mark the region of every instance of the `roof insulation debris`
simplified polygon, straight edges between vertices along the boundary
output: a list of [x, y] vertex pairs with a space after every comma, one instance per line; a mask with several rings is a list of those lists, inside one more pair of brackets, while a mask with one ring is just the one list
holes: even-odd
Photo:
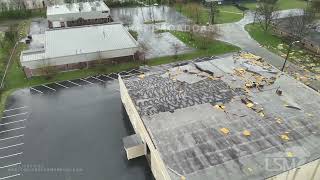
[[259, 57], [245, 52], [235, 54], [218, 57], [197, 59], [179, 64], [171, 64], [154, 67], [143, 67], [149, 71], [141, 75], [123, 79], [130, 96], [166, 166], [173, 171], [169, 171], [173, 179], [177, 179], [182, 175], [187, 179], [197, 180], [228, 179], [261, 179], [270, 177], [287, 170], [286, 167], [272, 171], [265, 170], [270, 166], [275, 166], [274, 162], [265, 163], [271, 158], [282, 157], [289, 161], [296, 160], [298, 166], [319, 158], [320, 138], [319, 134], [320, 122], [320, 95], [300, 82], [274, 68]]

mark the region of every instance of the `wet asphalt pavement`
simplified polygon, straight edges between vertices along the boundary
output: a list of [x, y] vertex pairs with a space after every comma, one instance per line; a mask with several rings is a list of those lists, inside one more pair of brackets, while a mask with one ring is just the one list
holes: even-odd
[[[8, 100], [6, 110], [2, 119], [0, 130], [0, 179], [4, 177], [10, 177], [7, 179], [36, 180], [86, 180], [90, 179], [99, 180], [113, 179], [122, 180], [132, 179], [147, 180], [153, 179], [152, 174], [144, 157], [128, 161], [126, 157], [122, 142], [122, 138], [133, 133], [132, 128], [121, 102], [120, 97], [117, 80], [112, 79], [116, 78], [116, 74], [109, 74], [62, 82], [15, 91]], [[126, 71], [121, 74], [129, 74]]]

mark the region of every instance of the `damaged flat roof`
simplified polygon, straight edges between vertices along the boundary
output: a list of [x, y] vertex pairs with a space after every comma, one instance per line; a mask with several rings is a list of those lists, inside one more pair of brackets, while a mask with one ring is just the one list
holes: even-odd
[[295, 167], [320, 158], [320, 138], [319, 134], [320, 100], [319, 94], [291, 77], [279, 71], [256, 56], [245, 53], [240, 53], [217, 58], [206, 58], [193, 60], [182, 64], [172, 64], [154, 67], [147, 67], [148, 72], [143, 75], [123, 79], [125, 85], [152, 139], [173, 179], [177, 179], [182, 175], [189, 179], [196, 180], [229, 179], [261, 179], [271, 177], [285, 171], [290, 167], [278, 168], [272, 158], [284, 158], [290, 162], [296, 161]]

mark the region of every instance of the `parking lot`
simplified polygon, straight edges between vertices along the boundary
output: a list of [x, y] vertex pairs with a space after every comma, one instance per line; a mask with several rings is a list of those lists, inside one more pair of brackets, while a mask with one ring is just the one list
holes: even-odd
[[134, 70], [119, 72], [121, 73], [101, 74], [102, 75], [91, 76], [84, 78], [77, 79], [64, 81], [52, 83], [50, 84], [45, 84], [33, 87], [30, 88], [30, 92], [33, 94], [43, 94], [55, 92], [60, 90], [75, 87], [79, 87], [92, 84], [104, 84], [111, 81], [119, 79], [118, 78], [118, 74], [125, 78], [135, 75], [143, 73], [141, 70], [133, 69]]
[[[152, 174], [144, 157], [127, 161], [121, 138], [134, 133], [125, 111], [121, 103], [117, 78], [118, 74], [113, 73], [88, 77], [84, 78], [41, 85], [16, 91], [9, 97], [0, 126], [0, 180], [7, 179], [36, 180], [55, 180], [59, 179], [74, 180], [84, 180], [93, 179], [97, 180], [114, 179], [143, 179], [148, 180], [153, 179]], [[125, 78], [142, 72], [138, 70], [133, 70], [119, 73]]]

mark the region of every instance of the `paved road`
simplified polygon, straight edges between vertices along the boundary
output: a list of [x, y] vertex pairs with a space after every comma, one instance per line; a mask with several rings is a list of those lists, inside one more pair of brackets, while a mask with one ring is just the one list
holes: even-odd
[[121, 102], [118, 87], [118, 83], [114, 74], [97, 76], [34, 87], [29, 89], [18, 90], [8, 99], [5, 114], [0, 125], [0, 179], [5, 178], [16, 180], [86, 180], [90, 179], [99, 180], [113, 179], [122, 180], [136, 179], [147, 180], [152, 180], [152, 174], [144, 157], [128, 161], [123, 149], [122, 138], [133, 133], [133, 131]]

